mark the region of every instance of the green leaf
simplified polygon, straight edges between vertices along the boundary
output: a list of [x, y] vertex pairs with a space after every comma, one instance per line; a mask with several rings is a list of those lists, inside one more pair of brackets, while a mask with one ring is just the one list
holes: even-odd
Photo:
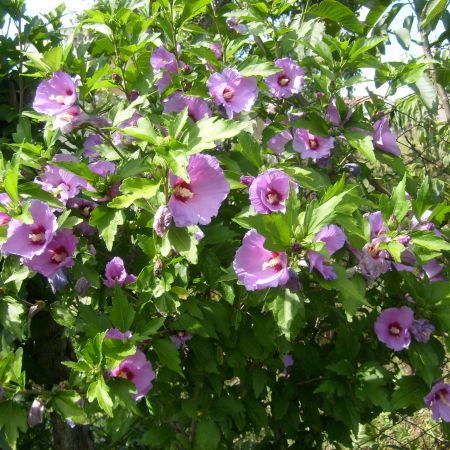
[[2, 429], [5, 434], [7, 442], [12, 448], [14, 450], [16, 449], [16, 443], [19, 436], [19, 431], [24, 432], [27, 430], [27, 412], [16, 402], [12, 400], [0, 401], [0, 429]]
[[106, 384], [104, 379], [101, 374], [97, 379], [90, 384], [87, 391], [87, 398], [90, 403], [96, 400], [101, 408], [105, 411], [108, 416], [113, 417], [113, 402], [109, 394], [110, 390]]
[[379, 45], [380, 43], [385, 41], [388, 38], [384, 36], [377, 36], [379, 37], [364, 38], [360, 38], [354, 41], [350, 49], [349, 54], [349, 62], [353, 61], [360, 55], [365, 53], [369, 50]]
[[365, 157], [373, 164], [375, 164], [376, 160], [373, 143], [373, 139], [364, 132], [358, 131], [345, 131], [344, 134], [349, 144]]
[[397, 383], [397, 388], [393, 393], [391, 401], [391, 407], [393, 411], [409, 407], [413, 407], [417, 409], [423, 408], [423, 398], [428, 393], [429, 389], [425, 383], [417, 376], [407, 376], [401, 378]]
[[276, 297], [268, 306], [268, 307], [273, 313], [275, 319], [281, 331], [287, 339], [294, 339], [306, 324], [304, 301], [297, 293], [292, 293], [287, 289], [286, 289]]
[[445, 240], [441, 237], [437, 236], [431, 231], [420, 231], [422, 232], [413, 233], [411, 236], [414, 247], [422, 247], [428, 250], [440, 252], [445, 251], [450, 251], [450, 243]]
[[123, 134], [134, 137], [148, 143], [155, 145], [158, 143], [158, 137], [149, 119], [145, 118], [142, 118], [138, 120], [136, 127], [117, 128], [117, 132], [118, 131]]
[[441, 365], [445, 353], [440, 342], [435, 339], [432, 339], [425, 343], [421, 343], [413, 341], [407, 351], [411, 366], [415, 369], [415, 373], [419, 374], [426, 383], [431, 386], [435, 380], [441, 378]]
[[5, 190], [8, 194], [12, 201], [17, 204], [19, 200], [18, 186], [18, 182], [20, 165], [20, 157], [21, 153], [20, 151], [14, 155], [11, 161], [7, 164], [6, 173], [3, 180], [3, 186]]
[[424, 29], [428, 25], [429, 25], [432, 20], [443, 13], [447, 6], [449, 0], [427, 0], [425, 6], [422, 11], [421, 15], [421, 19], [420, 28]]
[[78, 163], [70, 161], [52, 161], [52, 165], [54, 165], [83, 178], [89, 182], [94, 183], [98, 177], [98, 176], [89, 169], [86, 164], [82, 163]]
[[205, 11], [206, 6], [210, 4], [212, 0], [191, 0], [184, 3], [184, 7], [180, 17], [180, 26], [184, 24], [187, 21], [195, 17], [204, 11]]
[[346, 6], [335, 0], [325, 0], [320, 3], [309, 8], [308, 13], [316, 15], [320, 17], [334, 21], [340, 24], [349, 30], [359, 34], [363, 34], [364, 29], [354, 13]]
[[420, 96], [426, 108], [430, 111], [437, 111], [438, 99], [436, 89], [428, 74], [425, 72], [415, 81], [415, 85], [410, 85]]
[[309, 113], [306, 118], [299, 119], [291, 126], [294, 128], [303, 128], [309, 130], [312, 134], [325, 137], [329, 136], [328, 129], [329, 131], [329, 126], [325, 120], [317, 113]]
[[97, 227], [101, 236], [105, 243], [108, 250], [111, 251], [116, 234], [118, 226], [123, 224], [123, 215], [121, 211], [117, 211], [104, 206], [101, 206], [94, 209], [91, 214], [90, 223], [93, 226]]
[[68, 390], [62, 391], [57, 391], [54, 395], [51, 400], [51, 406], [61, 415], [63, 419], [69, 419], [78, 424], [86, 424], [88, 421], [87, 416], [84, 410], [80, 407], [79, 402], [81, 398], [77, 392]]
[[274, 63], [263, 59], [261, 59], [256, 56], [251, 56], [243, 60], [236, 68], [243, 76], [261, 76], [265, 77], [277, 73], [279, 73], [281, 69], [278, 67], [276, 67]]
[[425, 176], [419, 189], [415, 200], [412, 200], [412, 204], [413, 210], [417, 219], [420, 220], [424, 212], [429, 209], [434, 205], [433, 199], [431, 198], [430, 187], [428, 176]]
[[111, 321], [112, 325], [117, 328], [124, 332], [129, 330], [133, 322], [135, 314], [133, 307], [129, 303], [126, 295], [120, 287], [116, 284], [112, 301], [112, 305], [109, 309], [109, 314]]
[[121, 183], [120, 190], [124, 195], [121, 195], [114, 198], [108, 203], [108, 207], [118, 209], [127, 208], [139, 198], [145, 198], [150, 199], [154, 197], [158, 191], [160, 183], [144, 178], [127, 178]]
[[286, 168], [286, 172], [295, 179], [295, 180], [300, 186], [310, 190], [317, 191], [322, 191], [328, 188], [330, 184], [329, 178], [327, 176], [312, 168], [306, 167], [302, 168], [298, 167], [290, 167]]
[[64, 205], [56, 198], [51, 194], [43, 190], [40, 184], [35, 183], [31, 182], [27, 182], [19, 185], [19, 191], [21, 195], [27, 198], [31, 198], [40, 200], [45, 202], [49, 204], [49, 206], [56, 208], [63, 208]]
[[216, 424], [212, 419], [207, 417], [203, 417], [198, 422], [195, 434], [194, 445], [194, 450], [209, 450], [218, 448], [219, 443], [221, 438], [220, 430]]
[[402, 180], [393, 191], [392, 196], [393, 207], [392, 214], [394, 215], [397, 222], [400, 223], [406, 215], [409, 209], [409, 205], [406, 196], [405, 185], [406, 187], [406, 173]]
[[238, 136], [238, 140], [240, 144], [240, 150], [244, 157], [254, 165], [256, 169], [260, 170], [259, 169], [262, 165], [262, 158], [261, 145], [253, 139], [253, 138], [249, 133], [245, 132], [241, 132]]
[[161, 364], [166, 367], [183, 376], [181, 367], [181, 363], [178, 351], [176, 347], [170, 339], [155, 339], [152, 343], [155, 350], [159, 358]]
[[191, 263], [196, 264], [198, 259], [197, 250], [198, 240], [185, 228], [172, 226], [166, 236], [172, 246]]

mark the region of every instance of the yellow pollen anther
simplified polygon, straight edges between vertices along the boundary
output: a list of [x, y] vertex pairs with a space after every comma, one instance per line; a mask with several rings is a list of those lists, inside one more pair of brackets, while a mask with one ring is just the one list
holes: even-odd
[[193, 197], [193, 192], [189, 189], [180, 185], [179, 186], [175, 186], [174, 191], [175, 196], [187, 199]]
[[262, 269], [265, 270], [269, 268], [273, 268], [281, 264], [280, 256], [274, 256], [276, 257], [272, 257], [269, 261], [264, 262], [262, 265]]

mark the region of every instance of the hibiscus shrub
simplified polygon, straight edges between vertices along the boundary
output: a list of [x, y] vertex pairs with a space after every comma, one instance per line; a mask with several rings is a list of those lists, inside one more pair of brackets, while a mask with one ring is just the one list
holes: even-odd
[[[0, 202], [1, 260], [0, 447], [5, 448], [194, 448], [320, 448], [325, 442], [352, 447], [366, 426], [382, 413], [409, 415], [426, 406], [445, 433], [450, 414], [447, 353], [450, 312], [448, 206], [442, 168], [449, 161], [441, 154], [449, 139], [448, 124], [437, 117], [437, 104], [430, 106], [418, 77], [433, 90], [426, 62], [389, 66], [380, 62], [392, 13], [383, 15], [390, 2], [377, 2], [363, 23], [346, 5], [330, 0], [309, 7], [300, 2], [269, 1], [156, 0], [100, 3], [86, 13], [66, 38], [36, 52], [24, 53], [19, 75], [37, 85], [34, 97], [20, 114], [15, 132], [4, 135]], [[356, 101], [344, 92], [360, 79], [359, 68], [376, 67], [378, 79], [390, 82], [392, 93], [405, 82], [417, 88], [408, 107], [372, 94]], [[423, 27], [434, 26], [444, 12], [445, 2], [429, 2], [417, 13]], [[411, 166], [411, 154], [427, 148], [427, 157]], [[418, 124], [411, 144], [405, 114]]]

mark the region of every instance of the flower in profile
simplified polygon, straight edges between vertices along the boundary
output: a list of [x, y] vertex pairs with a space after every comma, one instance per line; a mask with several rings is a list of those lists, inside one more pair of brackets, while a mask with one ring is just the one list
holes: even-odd
[[184, 108], [188, 107], [188, 114], [191, 119], [195, 121], [201, 120], [203, 118], [207, 117], [211, 117], [212, 114], [208, 104], [204, 99], [197, 97], [183, 95], [181, 91], [175, 91], [168, 97], [163, 101], [164, 107], [164, 112], [170, 113], [175, 112], [181, 112]]
[[424, 264], [423, 267], [422, 267], [428, 278], [431, 284], [432, 283], [442, 281], [446, 283], [447, 279], [443, 273], [444, 266], [438, 263], [437, 259], [433, 259]]
[[192, 334], [186, 331], [180, 330], [182, 331], [176, 331], [170, 335], [170, 338], [177, 348], [180, 349], [186, 346], [186, 343], [192, 338]]
[[262, 289], [269, 287], [275, 287], [285, 285], [289, 279], [289, 271], [287, 265], [287, 254], [284, 252], [273, 252], [264, 248], [265, 237], [259, 234], [256, 230], [252, 229], [245, 234], [242, 246], [237, 250], [233, 264], [233, 268], [239, 279], [244, 285], [246, 289], [250, 291]]
[[2, 246], [2, 252], [5, 254], [13, 254], [27, 258], [32, 258], [33, 256], [42, 254], [52, 239], [57, 228], [57, 220], [50, 207], [44, 202], [37, 200], [32, 200], [29, 210], [34, 223], [29, 224], [25, 224], [16, 219], [11, 219], [8, 225], [7, 235], [7, 239]]
[[227, 26], [230, 30], [234, 31], [239, 34], [246, 34], [248, 31], [248, 26], [242, 23], [235, 17], [230, 17], [226, 19], [226, 22]]
[[254, 176], [248, 175], [243, 175], [241, 176], [240, 177], [240, 183], [244, 185], [249, 186], [251, 185], [255, 178]]
[[344, 120], [342, 120], [336, 104], [336, 98], [332, 97], [328, 106], [326, 110], [325, 116], [325, 120], [330, 122], [336, 127], [343, 127], [348, 121], [352, 115], [352, 111], [348, 109], [346, 116]]
[[326, 137], [316, 136], [310, 133], [307, 129], [298, 128], [294, 129], [293, 140], [293, 149], [300, 153], [302, 159], [312, 158], [317, 159], [325, 158], [331, 155], [331, 150], [334, 146], [334, 137]]
[[[160, 47], [155, 50], [151, 56], [150, 60], [153, 70], [154, 75], [158, 75], [163, 70], [162, 78], [159, 79], [157, 83], [158, 92], [160, 93], [170, 84], [171, 80], [170, 73], [177, 73], [179, 69], [179, 65], [176, 56], [172, 53], [167, 50], [163, 47]], [[185, 65], [180, 62], [180, 66], [181, 68]]]
[[275, 60], [274, 65], [282, 69], [280, 72], [269, 76], [264, 80], [273, 96], [279, 98], [285, 98], [290, 97], [295, 94], [299, 93], [304, 81], [304, 77], [305, 71], [294, 62], [291, 58], [287, 57]]
[[[112, 143], [115, 145], [124, 145], [129, 144], [135, 139], [131, 136], [128, 136], [123, 134], [116, 130], [112, 135]], [[125, 120], [118, 125], [119, 128], [135, 127], [140, 119], [142, 118], [142, 114], [138, 111], [135, 111], [129, 119]]]
[[380, 249], [379, 245], [387, 240], [383, 235], [382, 237], [374, 239], [369, 243], [364, 246], [359, 257], [360, 257], [359, 266], [361, 272], [364, 277], [370, 280], [374, 280], [384, 273], [385, 273], [392, 269], [392, 263], [390, 259], [390, 255], [388, 251], [384, 249]]
[[32, 403], [30, 409], [28, 413], [28, 423], [31, 428], [43, 422], [43, 421], [45, 406], [42, 400], [35, 398]]
[[385, 224], [384, 220], [380, 211], [375, 212], [368, 215], [368, 220], [370, 225], [371, 239], [373, 239], [379, 236], [389, 229], [388, 228]]
[[284, 130], [271, 138], [270, 138], [266, 145], [276, 154], [280, 154], [284, 152], [286, 144], [290, 141], [292, 140], [292, 135], [290, 131], [288, 130]]
[[217, 159], [213, 156], [202, 154], [195, 154], [190, 156], [187, 171], [189, 175], [189, 182], [170, 173], [170, 181], [173, 191], [167, 206], [177, 227], [184, 227], [197, 224], [206, 225], [210, 223], [213, 217], [217, 215], [220, 206], [222, 202], [228, 195], [230, 188], [229, 184], [226, 179]]
[[53, 72], [53, 77], [43, 81], [38, 85], [35, 98], [33, 104], [33, 109], [40, 113], [41, 113], [53, 116], [66, 112], [72, 105], [74, 105], [77, 99], [76, 88], [79, 81], [79, 77], [72, 78], [66, 73], [62, 71]]
[[403, 306], [399, 308], [388, 308], [382, 311], [379, 316], [374, 325], [374, 329], [378, 339], [382, 342], [389, 348], [395, 351], [400, 351], [409, 347], [411, 340], [410, 326], [412, 326], [414, 319], [414, 313], [412, 309], [406, 306]]
[[[346, 241], [346, 236], [343, 230], [338, 226], [333, 224], [323, 227], [316, 235], [313, 241], [320, 242], [324, 242], [329, 255], [333, 255], [337, 251], [343, 247]], [[306, 254], [310, 263], [310, 272], [315, 269], [320, 272], [324, 279], [331, 280], [338, 278], [334, 270], [331, 266], [326, 264], [326, 259], [318, 252], [314, 251], [310, 251]]]
[[113, 257], [107, 264], [105, 270], [105, 278], [103, 281], [106, 286], [110, 288], [114, 288], [116, 283], [120, 286], [126, 285], [132, 283], [136, 281], [136, 276], [132, 274], [127, 274], [124, 264], [123, 260], [119, 257]]
[[222, 45], [219, 43], [211, 43], [209, 46], [210, 50], [214, 53], [215, 56], [219, 61], [222, 57]]
[[96, 146], [101, 144], [104, 143], [104, 139], [99, 135], [90, 133], [92, 134], [89, 134], [85, 141], [83, 145], [84, 149], [83, 155], [91, 160], [99, 159], [100, 155], [95, 149]]
[[64, 267], [71, 267], [75, 264], [72, 258], [76, 248], [78, 240], [70, 229], [62, 229], [55, 234], [53, 238], [42, 253], [34, 256], [30, 259], [24, 260], [25, 265], [35, 272], [39, 273], [48, 278], [53, 278], [60, 269]]
[[391, 131], [389, 125], [387, 117], [383, 117], [375, 122], [373, 126], [374, 129], [373, 138], [374, 147], [385, 152], [391, 153], [396, 156], [401, 156], [401, 153], [395, 137]]
[[131, 331], [122, 332], [119, 330], [115, 328], [110, 328], [105, 335], [105, 338], [123, 340], [127, 339], [127, 340], [131, 339], [132, 335]]
[[137, 401], [143, 398], [151, 389], [153, 387], [152, 382], [155, 377], [155, 374], [153, 370], [152, 365], [146, 358], [145, 354], [137, 349], [135, 354], [127, 357], [114, 369], [109, 373], [113, 377], [118, 377], [126, 379], [130, 381], [135, 385], [137, 392], [132, 398]]
[[[7, 193], [0, 193], [0, 205], [5, 206], [7, 206], [10, 202], [11, 204], [11, 199]], [[8, 224], [11, 219], [9, 215], [4, 212], [0, 211], [0, 226], [2, 226]]]
[[286, 173], [278, 169], [269, 169], [255, 178], [249, 188], [249, 195], [251, 203], [256, 212], [262, 214], [266, 214], [280, 211], [284, 213], [286, 208], [285, 205], [285, 201], [289, 195], [290, 185], [297, 191], [297, 186]]
[[105, 178], [110, 174], [111, 174], [115, 173], [116, 169], [116, 165], [112, 162], [106, 161], [95, 161], [97, 162], [90, 163], [88, 166], [91, 171], [96, 174], [104, 178]]
[[450, 384], [442, 382], [435, 383], [430, 392], [424, 399], [424, 401], [427, 407], [432, 410], [432, 417], [434, 421], [438, 422], [440, 417], [446, 422], [450, 422]]
[[233, 118], [234, 113], [238, 113], [242, 111], [250, 111], [255, 102], [258, 95], [257, 82], [256, 77], [243, 77], [237, 70], [225, 68], [221, 74], [217, 72], [211, 75], [206, 83], [210, 94], [216, 102], [224, 107], [229, 118]]
[[433, 324], [427, 320], [423, 318], [419, 319], [415, 319], [410, 328], [411, 335], [416, 339], [416, 341], [424, 343], [429, 341], [432, 333], [434, 332], [435, 328]]
[[167, 232], [169, 228], [172, 221], [172, 216], [167, 206], [165, 205], [161, 205], [156, 212], [154, 216], [153, 227], [154, 231], [159, 237], [163, 237]]
[[62, 133], [67, 133], [78, 127], [89, 120], [89, 116], [81, 110], [78, 105], [71, 106], [65, 111], [57, 115], [53, 123], [53, 129], [60, 129]]

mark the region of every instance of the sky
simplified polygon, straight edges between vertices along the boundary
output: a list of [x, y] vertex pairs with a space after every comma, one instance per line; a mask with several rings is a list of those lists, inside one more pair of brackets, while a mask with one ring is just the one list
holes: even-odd
[[[408, 60], [408, 55], [421, 56], [422, 51], [420, 46], [412, 42], [409, 51], [405, 51], [400, 45], [395, 37], [391, 35], [390, 40], [390, 45], [387, 45], [385, 54], [381, 58], [383, 62], [394, 61], [399, 61], [404, 62]], [[353, 94], [356, 96], [362, 96], [367, 95], [367, 88], [376, 93], [384, 96], [388, 88], [387, 84], [376, 88], [373, 81], [375, 69], [363, 69], [363, 74], [369, 81], [356, 85]], [[60, 4], [64, 2], [61, 0], [26, 0], [26, 7], [27, 13], [31, 16], [46, 13], [55, 9]], [[70, 21], [74, 14], [89, 8], [94, 4], [94, 0], [72, 0], [66, 2], [66, 14], [63, 20], [63, 24], [70, 25]], [[391, 26], [391, 29], [395, 30], [402, 27], [404, 19], [413, 13], [410, 5], [405, 5], [398, 14]], [[399, 89], [395, 95], [390, 98], [400, 98], [409, 94], [413, 91], [407, 86]], [[368, 13], [368, 9], [363, 7], [360, 14], [360, 19], [363, 20]], [[431, 34], [436, 37], [443, 31], [443, 26], [440, 26]], [[417, 32], [414, 34], [415, 26], [413, 23], [412, 38], [418, 40]]]

